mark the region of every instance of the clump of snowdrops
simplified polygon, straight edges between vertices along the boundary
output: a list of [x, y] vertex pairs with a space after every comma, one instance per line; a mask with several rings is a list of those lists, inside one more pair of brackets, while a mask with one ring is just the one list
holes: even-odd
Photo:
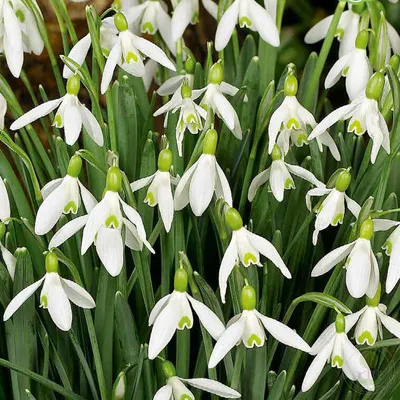
[[[64, 54], [54, 54], [39, 6], [35, 0], [13, 0], [0, 2], [0, 46], [4, 68], [23, 82], [33, 107], [22, 110], [11, 80], [0, 75], [0, 139], [3, 145], [0, 155], [0, 300], [4, 323], [0, 329], [1, 399], [105, 399], [184, 400], [205, 398], [282, 399], [393, 399], [399, 397], [400, 359], [400, 284], [399, 159], [400, 141], [400, 36], [389, 20], [398, 11], [396, 1], [337, 1], [333, 14], [315, 24], [301, 39], [319, 51], [310, 53], [304, 67], [301, 53], [292, 52], [291, 62], [280, 72], [278, 61], [284, 49], [281, 41], [295, 40], [280, 32], [287, 5], [301, 14], [301, 3], [269, 0], [200, 1], [116, 0], [99, 16], [91, 5], [86, 6], [87, 35], [78, 39], [63, 0], [50, 0], [60, 27]], [[45, 87], [33, 88], [23, 68], [27, 52], [38, 55], [47, 50], [59, 95], [48, 94]], [[207, 45], [205, 59], [195, 59], [199, 51], [185, 45], [185, 31], [205, 17], [208, 12], [218, 27]]]

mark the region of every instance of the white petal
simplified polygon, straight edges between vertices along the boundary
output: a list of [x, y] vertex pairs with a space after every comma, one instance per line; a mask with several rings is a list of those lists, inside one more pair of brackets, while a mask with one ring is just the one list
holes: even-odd
[[[74, 61], [79, 65], [82, 65], [84, 62], [88, 52], [91, 45], [91, 39], [90, 34], [88, 34], [78, 41], [71, 50], [68, 55], [68, 58]], [[63, 72], [63, 79], [67, 79], [72, 76], [74, 72], [69, 69], [67, 65], [64, 65]]]
[[366, 291], [366, 295], [371, 298], [373, 298], [376, 293], [377, 292], [380, 281], [378, 262], [371, 248], [370, 254], [371, 266], [370, 276], [368, 286]]
[[395, 319], [391, 317], [386, 315], [379, 310], [376, 311], [376, 312], [385, 328], [391, 333], [398, 338], [400, 338], [400, 322]]
[[221, 93], [226, 94], [231, 96], [235, 96], [239, 90], [238, 88], [228, 83], [223, 81], [223, 83], [222, 81], [219, 87], [221, 92]]
[[351, 60], [351, 53], [349, 53], [338, 59], [332, 67], [330, 71], [329, 71], [325, 80], [325, 88], [328, 89], [335, 85], [339, 80], [342, 77], [343, 71], [348, 65]]
[[249, 0], [247, 3], [252, 22], [253, 22], [261, 38], [272, 46], [274, 47], [278, 47], [280, 43], [278, 30], [274, 22], [268, 12], [260, 5], [254, 0]]
[[283, 161], [279, 160], [277, 161], [273, 161], [270, 168], [270, 187], [274, 197], [278, 202], [282, 202], [284, 197], [285, 184], [287, 179], [294, 183], [287, 170]]
[[354, 55], [352, 58], [351, 62], [346, 78], [346, 89], [349, 96], [350, 100], [354, 100], [357, 96], [364, 92], [367, 85], [369, 79], [372, 73], [372, 69], [367, 56], [365, 50], [355, 49], [353, 53]]
[[48, 248], [50, 249], [55, 247], [59, 247], [63, 243], [70, 238], [79, 230], [85, 226], [88, 220], [88, 215], [83, 215], [85, 216], [78, 217], [70, 221], [66, 224], [59, 230], [57, 232], [52, 238], [49, 244]]
[[234, 116], [236, 112], [233, 107], [225, 97], [221, 94], [219, 90], [215, 90], [213, 93], [213, 101], [217, 110], [224, 122], [230, 130], [234, 129], [235, 122], [235, 118]]
[[193, 175], [196, 170], [200, 160], [198, 160], [184, 173], [177, 186], [175, 192], [174, 200], [174, 204], [175, 210], [180, 210], [184, 208], [189, 202], [189, 191], [191, 180]]
[[65, 141], [67, 144], [72, 146], [78, 139], [80, 133], [82, 129], [82, 117], [79, 106], [74, 104], [72, 102], [65, 108], [64, 121]]
[[5, 247], [0, 243], [0, 248], [2, 256], [3, 259], [9, 273], [12, 280], [14, 280], [15, 271], [16, 263], [16, 259], [12, 253]]
[[251, 203], [254, 199], [258, 189], [269, 180], [270, 172], [270, 168], [267, 169], [263, 171], [255, 177], [254, 178], [251, 182], [249, 189], [248, 195], [248, 199]]
[[51, 192], [52, 192], [63, 182], [64, 178], [57, 178], [49, 182], [41, 189], [41, 194], [42, 192], [43, 199], [46, 199]]
[[90, 309], [95, 307], [95, 302], [91, 295], [81, 286], [70, 280], [61, 278], [61, 283], [66, 294], [70, 301], [76, 305], [82, 308], [86, 309]]
[[166, 175], [161, 175], [163, 178], [158, 180], [158, 204], [161, 216], [166, 232], [170, 231], [173, 219], [174, 213], [174, 205], [170, 179], [169, 178], [169, 172], [165, 172]]
[[6, 187], [2, 178], [0, 176], [0, 220], [4, 220], [8, 218], [11, 216], [9, 199]]
[[194, 12], [193, 3], [191, 0], [183, 0], [178, 3], [175, 9], [172, 17], [171, 26], [172, 40], [175, 42], [182, 38], [184, 31], [191, 21]]
[[204, 378], [200, 378], [188, 379], [178, 378], [182, 381], [196, 388], [216, 395], [225, 398], [239, 398], [242, 396], [238, 392], [223, 384], [217, 381], [209, 379]]
[[229, 184], [229, 183], [222, 169], [218, 164], [218, 162], [216, 162], [216, 168], [217, 174], [216, 185], [215, 190], [217, 198], [223, 198], [228, 205], [232, 207], [233, 203], [231, 190]]
[[331, 24], [333, 18], [333, 14], [323, 19], [313, 26], [307, 33], [304, 39], [306, 44], [312, 44], [317, 42], [325, 38], [326, 35]]
[[308, 191], [306, 195], [306, 205], [309, 211], [311, 211], [312, 207], [311, 202], [311, 197], [316, 196], [322, 196], [328, 194], [332, 191], [332, 189], [322, 188], [317, 187]]
[[172, 386], [173, 390], [173, 394], [172, 398], [174, 399], [178, 399], [183, 400], [181, 399], [190, 400], [195, 400], [195, 398], [193, 394], [183, 383], [179, 377], [175, 376], [172, 377], [168, 379], [168, 383]]
[[104, 142], [103, 135], [101, 128], [97, 120], [91, 112], [84, 106], [83, 106], [79, 108], [81, 112], [82, 122], [88, 134], [95, 143], [100, 146], [103, 146]]
[[170, 400], [172, 395], [172, 386], [171, 386], [168, 384], [159, 389], [155, 394], [153, 400]]
[[136, 182], [131, 183], [131, 188], [132, 192], [134, 192], [143, 188], [151, 183], [155, 176], [155, 173], [147, 177], [145, 177], [135, 181]]
[[155, 304], [149, 316], [148, 326], [149, 324], [149, 326], [153, 325], [154, 322], [157, 317], [161, 311], [166, 305], [171, 296], [172, 295], [167, 295], [163, 297]]
[[268, 128], [268, 134], [269, 138], [268, 151], [270, 155], [276, 142], [276, 139], [279, 132], [283, 123], [289, 115], [289, 111], [287, 106], [285, 100], [271, 116]]
[[218, 10], [218, 5], [211, 0], [202, 0], [202, 3], [207, 12], [216, 20], [217, 20]]
[[397, 31], [391, 24], [387, 22], [387, 27], [390, 44], [393, 50], [393, 53], [400, 53], [400, 36]]
[[219, 285], [221, 298], [223, 303], [225, 303], [225, 298], [227, 286], [227, 282], [230, 275], [237, 261], [238, 256], [236, 240], [235, 232], [233, 232], [231, 241], [226, 250], [222, 260], [219, 272]]
[[88, 213], [92, 210], [97, 203], [97, 201], [94, 197], [78, 179], [78, 183], [80, 190], [81, 196], [86, 210]]
[[38, 281], [32, 284], [25, 288], [16, 295], [11, 301], [8, 305], [4, 313], [3, 317], [3, 321], [7, 321], [21, 306], [40, 286], [44, 280], [45, 276]]
[[111, 276], [115, 277], [120, 273], [123, 266], [124, 252], [124, 245], [122, 239], [121, 232], [119, 229], [115, 229], [103, 227], [101, 227], [99, 231], [95, 240], [96, 250], [99, 257], [104, 266], [107, 270]]
[[156, 16], [157, 22], [158, 27], [161, 35], [164, 41], [167, 45], [169, 49], [174, 56], [176, 55], [176, 47], [175, 42], [172, 38], [172, 33], [171, 18], [167, 12], [163, 8], [161, 5], [159, 5]]
[[180, 87], [182, 83], [185, 78], [185, 75], [179, 75], [172, 77], [167, 80], [158, 88], [157, 93], [160, 96], [168, 96], [176, 92]]
[[223, 50], [227, 45], [231, 37], [236, 24], [238, 22], [239, 8], [240, 0], [235, 0], [229, 8], [225, 11], [220, 20], [217, 29], [215, 39], [215, 50], [219, 51]]
[[107, 90], [110, 83], [112, 79], [114, 71], [122, 55], [122, 51], [120, 42], [117, 42], [111, 50], [106, 62], [102, 77], [101, 84], [101, 94], [104, 94]]
[[317, 179], [312, 173], [304, 168], [301, 167], [296, 165], [292, 165], [285, 163], [285, 164], [289, 171], [293, 173], [295, 175], [305, 180], [318, 187], [325, 188], [325, 184]]
[[[359, 212], [361, 211], [361, 207], [357, 202], [353, 200], [345, 194], [344, 196], [346, 201], [347, 206], [350, 212], [357, 218], [358, 218]], [[374, 226], [375, 228], [375, 223]]]

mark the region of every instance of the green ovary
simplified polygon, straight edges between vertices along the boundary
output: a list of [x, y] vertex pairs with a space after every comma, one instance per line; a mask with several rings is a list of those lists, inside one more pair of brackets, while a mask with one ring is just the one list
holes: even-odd
[[41, 302], [40, 306], [44, 308], [47, 308], [48, 306], [48, 300], [47, 296], [43, 295], [40, 300]]
[[239, 24], [241, 28], [246, 27], [250, 27], [252, 24], [251, 20], [245, 16], [244, 15], [241, 19], [240, 17]]
[[53, 125], [58, 128], [62, 127], [63, 123], [61, 115], [57, 114], [54, 119], [53, 121]]
[[70, 201], [64, 208], [64, 213], [67, 214], [73, 212], [71, 213], [76, 214], [77, 212], [77, 208], [78, 208], [75, 202], [74, 201]]
[[343, 360], [340, 356], [336, 355], [333, 359], [331, 365], [333, 366], [331, 367], [335, 367], [342, 368], [343, 366]]
[[340, 40], [342, 40], [344, 34], [344, 30], [340, 28], [338, 28], [335, 33], [335, 36]]
[[291, 178], [287, 178], [284, 184], [285, 189], [289, 189], [294, 187], [294, 182]]
[[155, 200], [154, 196], [152, 192], [148, 192], [144, 200], [144, 202], [150, 205], [150, 206], [154, 206], [155, 204]]
[[105, 224], [107, 228], [113, 227], [114, 228], [118, 228], [119, 226], [119, 222], [116, 216], [115, 215], [111, 215], [106, 219]]
[[358, 120], [356, 120], [351, 123], [348, 129], [349, 132], [353, 132], [358, 135], [362, 134], [363, 130], [361, 124], [362, 123]]
[[247, 341], [247, 345], [253, 347], [255, 343], [257, 346], [261, 346], [261, 340], [256, 334], [252, 334], [248, 339]]
[[184, 329], [185, 327], [189, 329], [190, 325], [191, 325], [191, 321], [190, 321], [189, 317], [185, 316], [183, 317], [182, 317], [178, 324], [179, 329]]
[[343, 217], [344, 217], [342, 213], [340, 213], [336, 215], [332, 221], [332, 225], [335, 226], [338, 224], [343, 222]]
[[290, 118], [287, 122], [286, 124], [286, 128], [289, 129], [300, 129], [300, 124], [298, 120], [294, 118]]
[[374, 343], [374, 341], [370, 332], [368, 331], [364, 331], [358, 338], [358, 342], [362, 344], [363, 343], [366, 341], [367, 341], [368, 345], [373, 345]]
[[250, 264], [255, 264], [257, 261], [257, 259], [255, 255], [249, 252], [244, 255], [244, 263], [246, 266]]
[[133, 61], [134, 63], [138, 62], [139, 59], [137, 55], [131, 51], [129, 51], [127, 55], [125, 60], [128, 64]]
[[143, 24], [141, 29], [142, 33], [154, 34], [155, 33], [155, 29], [151, 22], [148, 21]]

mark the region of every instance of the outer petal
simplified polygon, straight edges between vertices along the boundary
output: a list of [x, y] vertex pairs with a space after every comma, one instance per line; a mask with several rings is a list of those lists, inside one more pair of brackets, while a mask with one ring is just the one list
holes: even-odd
[[138, 180], [137, 180], [130, 185], [131, 187], [132, 192], [134, 192], [143, 188], [151, 183], [155, 176], [155, 173], [147, 177], [142, 178]]
[[268, 146], [268, 152], [271, 153], [276, 142], [277, 136], [281, 128], [283, 122], [287, 117], [289, 115], [289, 111], [284, 100], [280, 107], [272, 114], [268, 128], [269, 143]]
[[254, 0], [249, 0], [248, 3], [249, 12], [252, 20], [258, 32], [263, 40], [268, 43], [274, 47], [278, 47], [280, 43], [279, 36], [279, 32], [273, 20], [268, 12]]
[[158, 182], [159, 183], [158, 188], [158, 204], [160, 212], [164, 225], [166, 232], [170, 231], [174, 215], [174, 204], [172, 192], [171, 187], [171, 183], [169, 177], [169, 172], [167, 172], [165, 176], [161, 176]]
[[228, 204], [232, 207], [233, 202], [232, 197], [231, 189], [230, 188], [229, 183], [223, 171], [219, 165], [218, 166], [218, 162], [216, 162], [216, 168], [217, 174], [216, 185], [215, 190], [217, 198], [218, 198], [222, 197], [225, 201]]
[[168, 384], [159, 389], [154, 396], [153, 400], [170, 400], [172, 395], [172, 386]]
[[78, 217], [72, 220], [63, 226], [52, 238], [49, 244], [48, 248], [50, 249], [59, 246], [71, 237], [79, 230], [83, 228], [86, 224], [88, 220], [88, 215], [83, 215], [85, 216]]
[[296, 165], [292, 165], [285, 163], [285, 164], [289, 171], [293, 173], [295, 175], [305, 180], [318, 187], [325, 188], [325, 184], [317, 179], [312, 173], [304, 168], [301, 167]]
[[80, 190], [81, 195], [85, 208], [88, 213], [92, 210], [97, 203], [97, 201], [94, 197], [78, 179], [78, 183]]
[[5, 247], [0, 243], [0, 249], [2, 257], [9, 273], [12, 280], [14, 280], [15, 271], [16, 263], [16, 259], [12, 253]]
[[150, 326], [153, 325], [154, 322], [157, 317], [162, 310], [167, 304], [171, 296], [172, 295], [167, 295], [163, 297], [155, 304], [155, 305], [150, 314], [149, 317], [148, 325]]
[[103, 135], [101, 128], [97, 120], [91, 112], [83, 105], [80, 108], [81, 115], [82, 119], [82, 122], [88, 134], [95, 143], [100, 146], [103, 146], [104, 142]]
[[103, 223], [105, 219], [108, 206], [104, 199], [98, 203], [92, 210], [88, 216], [87, 222], [84, 228], [82, 241], [81, 252], [83, 254], [85, 254], [87, 250], [93, 242], [98, 231]]
[[320, 21], [309, 30], [306, 35], [304, 39], [307, 44], [312, 44], [324, 39], [328, 31], [329, 27], [331, 24], [334, 15], [330, 15]]
[[239, 4], [240, 4], [239, 0], [235, 0], [229, 8], [225, 12], [222, 16], [218, 25], [216, 33], [215, 42], [215, 50], [219, 51], [223, 50], [227, 45], [231, 37], [236, 24], [238, 22], [239, 8]]
[[157, 93], [160, 96], [167, 96], [172, 94], [176, 92], [180, 87], [182, 83], [185, 78], [185, 75], [178, 75], [170, 78], [166, 81], [158, 88]]
[[104, 94], [107, 90], [110, 83], [112, 79], [114, 71], [116, 67], [119, 60], [121, 59], [122, 51], [120, 42], [118, 41], [111, 50], [106, 62], [101, 82], [101, 93]]
[[178, 3], [175, 9], [173, 14], [171, 24], [171, 28], [172, 40], [175, 42], [182, 38], [184, 31], [191, 21], [194, 11], [193, 6], [193, 2], [190, 0], [183, 0]]
[[389, 316], [388, 316], [378, 309], [376, 312], [380, 319], [382, 323], [388, 331], [398, 338], [400, 338], [400, 322], [393, 318]]
[[111, 276], [115, 276], [119, 275], [123, 266], [124, 250], [124, 245], [122, 239], [121, 232], [119, 229], [115, 229], [103, 227], [101, 227], [99, 231], [95, 240], [96, 250], [99, 257], [104, 266], [107, 270]]
[[209, 379], [201, 378], [188, 379], [178, 378], [182, 381], [196, 388], [216, 395], [225, 398], [240, 398], [241, 394], [227, 386], [217, 381]]
[[2, 178], [0, 176], [0, 220], [2, 221], [8, 218], [11, 216], [9, 199], [6, 187]]
[[335, 85], [339, 80], [342, 77], [343, 71], [348, 65], [351, 60], [351, 53], [349, 53], [338, 59], [329, 72], [325, 80], [325, 88], [328, 89]]
[[269, 180], [270, 174], [270, 168], [264, 170], [253, 179], [250, 185], [248, 195], [248, 199], [251, 203], [253, 201], [259, 188]]
[[400, 53], [400, 36], [396, 30], [391, 24], [387, 22], [387, 27], [390, 44], [393, 50], [393, 53]]
[[[68, 58], [76, 62], [77, 64], [81, 65], [83, 64], [88, 52], [91, 45], [91, 41], [90, 34], [88, 34], [78, 41], [68, 54]], [[74, 72], [69, 69], [67, 65], [64, 65], [63, 72], [63, 79], [67, 79], [72, 76]]]
[[81, 286], [70, 280], [61, 278], [61, 283], [66, 294], [70, 301], [81, 308], [90, 309], [96, 307], [95, 302], [91, 295]]
[[[52, 192], [63, 182], [64, 178], [57, 178], [49, 182], [41, 189], [41, 194], [42, 192], [43, 199], [46, 199], [51, 192]], [[0, 199], [1, 202], [3, 200], [1, 199]]]
[[226, 250], [222, 260], [219, 272], [219, 285], [221, 298], [223, 303], [225, 303], [225, 297], [227, 286], [227, 281], [237, 261], [238, 255], [236, 240], [235, 234], [233, 232], [231, 242]]
[[233, 130], [235, 125], [235, 116], [236, 112], [233, 107], [225, 97], [221, 93], [218, 89], [213, 92], [213, 101], [216, 107], [217, 111], [221, 116], [224, 122], [230, 130]]
[[349, 96], [350, 100], [354, 100], [357, 96], [364, 92], [367, 85], [369, 79], [372, 73], [372, 69], [368, 58], [365, 50], [354, 49], [353, 55], [348, 73], [346, 77], [346, 89]]
[[66, 107], [64, 117], [64, 122], [65, 140], [67, 144], [72, 146], [78, 139], [80, 133], [82, 129], [82, 117], [79, 106], [74, 104], [72, 102]]
[[345, 194], [346, 195], [344, 195], [347, 206], [350, 212], [357, 218], [361, 209], [360, 205]]
[[323, 188], [324, 187], [320, 188], [318, 187], [308, 191], [306, 195], [306, 204], [309, 211], [311, 211], [312, 207], [311, 202], [311, 197], [316, 196], [323, 196], [330, 193], [332, 190], [333, 189]]
[[218, 5], [211, 0], [202, 0], [202, 3], [207, 12], [216, 20], [217, 20], [218, 9]]

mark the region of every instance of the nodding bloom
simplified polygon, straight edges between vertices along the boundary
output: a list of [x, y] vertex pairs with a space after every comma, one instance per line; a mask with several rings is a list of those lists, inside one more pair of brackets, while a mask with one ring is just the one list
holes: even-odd
[[145, 69], [143, 61], [143, 57], [141, 53], [159, 63], [165, 67], [175, 71], [175, 67], [163, 51], [157, 46], [151, 42], [134, 34], [128, 30], [128, 22], [123, 13], [119, 12], [114, 16], [114, 23], [119, 32], [117, 40], [111, 49], [107, 59], [103, 73], [101, 84], [101, 93], [105, 94], [112, 79], [115, 68], [118, 65], [126, 72], [134, 76], [143, 77], [145, 73]]
[[[289, 139], [295, 140], [295, 145], [300, 147], [304, 144], [308, 144], [307, 137], [307, 125], [310, 125], [312, 128], [316, 126], [316, 122], [314, 116], [298, 102], [296, 95], [298, 88], [298, 82], [295, 76], [290, 75], [285, 79], [284, 88], [285, 97], [282, 103], [271, 116], [268, 129], [269, 141], [268, 151], [271, 154], [275, 144], [281, 140], [283, 143], [281, 147], [286, 155], [289, 149]], [[323, 152], [323, 145], [328, 147], [333, 157], [340, 162], [340, 154], [334, 141], [328, 132], [324, 131], [317, 137], [317, 143], [320, 151]], [[281, 139], [278, 136], [282, 135], [285, 137]], [[294, 135], [290, 134], [294, 131]]]
[[342, 369], [344, 374], [352, 381], [358, 381], [367, 391], [374, 391], [375, 387], [371, 372], [368, 365], [360, 351], [354, 346], [346, 335], [357, 320], [359, 314], [357, 313], [345, 317], [341, 314], [337, 315], [335, 323], [328, 327], [320, 336], [311, 348], [310, 354], [316, 356], [307, 370], [302, 386], [302, 391], [306, 392], [311, 389], [321, 373], [327, 362], [330, 362], [331, 366]]
[[153, 174], [147, 177], [138, 180], [132, 183], [131, 186], [132, 191], [134, 192], [150, 184], [144, 202], [153, 207], [158, 204], [161, 216], [166, 232], [170, 232], [174, 214], [174, 205], [171, 185], [175, 184], [176, 186], [178, 179], [170, 175], [170, 171], [172, 163], [172, 153], [169, 149], [165, 149], [160, 152], [158, 159], [158, 170]]
[[227, 282], [230, 275], [234, 268], [240, 261], [245, 268], [251, 265], [263, 266], [260, 262], [260, 253], [271, 261], [282, 273], [287, 278], [291, 279], [291, 274], [275, 247], [266, 239], [247, 230], [243, 225], [242, 219], [238, 211], [231, 207], [225, 214], [225, 219], [228, 226], [232, 231], [232, 237], [221, 262], [219, 273], [219, 285], [222, 302], [225, 303], [225, 298], [227, 287]]
[[[33, 53], [37, 55], [41, 54], [44, 48], [44, 44], [35, 20], [34, 16], [21, 0], [4, 0], [0, 2], [0, 53], [4, 54], [8, 67], [13, 76], [17, 78], [20, 76], [24, 58], [24, 53]], [[33, 6], [37, 8], [39, 15], [40, 11], [35, 1]]]
[[264, 329], [277, 340], [284, 344], [306, 352], [311, 350], [309, 345], [293, 330], [284, 324], [274, 319], [262, 315], [256, 308], [256, 294], [254, 288], [246, 283], [241, 292], [241, 303], [243, 312], [235, 316], [228, 322], [227, 327], [218, 340], [210, 357], [208, 367], [213, 368], [220, 362], [233, 347], [242, 341], [246, 348], [261, 347], [265, 344], [266, 337]]
[[208, 79], [208, 84], [205, 88], [195, 91], [196, 95], [205, 92], [204, 96], [199, 105], [206, 109], [211, 107], [212, 111], [220, 118], [222, 119], [225, 124], [237, 139], [242, 139], [242, 132], [238, 116], [234, 108], [225, 97], [224, 94], [233, 96], [238, 92], [237, 88], [223, 81], [223, 77], [224, 71], [221, 63], [217, 61], [210, 69]]
[[337, 122], [342, 119], [346, 120], [350, 119], [347, 129], [348, 132], [353, 132], [357, 135], [363, 135], [366, 131], [372, 140], [371, 163], [375, 163], [379, 151], [381, 146], [389, 155], [390, 151], [390, 144], [389, 131], [384, 118], [379, 110], [378, 102], [381, 96], [384, 86], [385, 79], [382, 73], [376, 72], [370, 79], [367, 85], [365, 92], [361, 94], [349, 104], [337, 109], [325, 117], [312, 131], [308, 139], [311, 140], [319, 137], [326, 132], [326, 130]]
[[84, 288], [72, 281], [61, 277], [58, 272], [58, 258], [53, 252], [48, 252], [45, 259], [46, 273], [41, 279], [22, 290], [11, 300], [4, 313], [3, 320], [6, 321], [21, 307], [26, 300], [32, 296], [35, 292], [43, 283], [43, 287], [40, 296], [40, 307], [47, 309], [51, 318], [58, 328], [63, 331], [67, 331], [71, 328], [72, 322], [72, 310], [70, 302], [84, 309], [90, 309], [95, 307], [95, 303], [92, 297]]
[[53, 228], [63, 214], [76, 214], [80, 206], [81, 198], [87, 212], [90, 212], [97, 203], [96, 199], [93, 196], [80, 182], [78, 177], [81, 171], [82, 161], [78, 155], [74, 155], [70, 160], [67, 171], [67, 175], [63, 178], [59, 178], [51, 181], [42, 188], [41, 192], [44, 200], [38, 210], [35, 223], [35, 233], [38, 235], [45, 235]]
[[195, 299], [187, 293], [188, 276], [184, 268], [181, 267], [176, 270], [174, 280], [174, 291], [169, 295], [165, 296], [158, 301], [151, 312], [149, 318], [149, 326], [153, 326], [149, 342], [148, 356], [151, 360], [157, 357], [160, 352], [165, 348], [170, 341], [177, 330], [191, 329], [193, 325], [193, 318], [192, 307], [203, 326], [215, 340], [218, 340], [224, 330], [224, 326], [215, 313], [202, 303]]
[[344, 76], [346, 80], [346, 90], [350, 100], [354, 100], [359, 94], [364, 92], [372, 73], [372, 68], [366, 51], [369, 35], [367, 30], [361, 30], [358, 34], [356, 39], [355, 46], [352, 50], [338, 59], [329, 72], [325, 81], [325, 88], [328, 89], [335, 85], [339, 80], [341, 76]]
[[330, 225], [335, 226], [342, 224], [345, 213], [345, 204], [346, 204], [350, 212], [357, 218], [361, 209], [358, 203], [351, 199], [345, 192], [350, 184], [351, 180], [351, 175], [348, 170], [343, 170], [337, 177], [334, 188], [319, 187], [309, 190], [306, 195], [306, 205], [310, 212], [312, 210], [311, 197], [322, 196], [328, 195], [326, 197], [316, 211], [317, 215], [316, 217], [313, 238], [313, 244], [316, 245], [318, 238], [319, 232], [325, 229]]
[[9, 128], [13, 130], [17, 130], [49, 114], [54, 110], [58, 108], [52, 125], [58, 128], [64, 128], [65, 138], [65, 142], [69, 145], [73, 145], [77, 141], [82, 130], [83, 125], [91, 139], [98, 145], [103, 147], [103, 136], [101, 128], [97, 120], [87, 107], [81, 103], [78, 98], [78, 94], [80, 89], [80, 79], [78, 75], [72, 75], [67, 82], [67, 94], [60, 98], [55, 100], [48, 101], [34, 108], [17, 119]]
[[152, 400], [195, 400], [193, 393], [187, 389], [186, 384], [200, 390], [205, 391], [223, 398], [240, 398], [241, 396], [239, 392], [215, 380], [203, 378], [185, 379], [178, 377], [174, 366], [171, 362], [163, 360], [162, 367], [166, 380], [166, 385], [162, 386], [156, 393]]
[[215, 47], [217, 51], [223, 50], [227, 45], [231, 37], [236, 24], [239, 24], [241, 28], [245, 27], [257, 32], [264, 41], [275, 47], [278, 47], [280, 43], [279, 36], [279, 32], [276, 26], [274, 19], [267, 10], [254, 0], [235, 0], [223, 14], [218, 24], [215, 41]]
[[141, 251], [143, 248], [143, 244], [153, 253], [155, 252], [147, 240], [145, 229], [141, 218], [137, 211], [122, 200], [118, 193], [121, 189], [122, 179], [122, 174], [118, 167], [113, 166], [108, 169], [105, 192], [101, 201], [93, 207], [88, 214], [74, 219], [63, 226], [54, 236], [49, 244], [49, 248], [57, 247], [76, 233], [76, 232], [84, 227], [81, 250], [81, 255], [85, 254], [89, 247], [94, 243], [99, 257], [104, 266], [111, 276], [118, 276], [123, 266], [124, 252], [124, 244], [132, 250]]
[[254, 198], [260, 186], [269, 181], [271, 190], [276, 200], [280, 202], [284, 199], [284, 190], [295, 188], [294, 181], [290, 173], [291, 173], [309, 182], [318, 187], [325, 187], [324, 183], [320, 181], [309, 171], [299, 166], [286, 163], [278, 145], [275, 145], [271, 155], [272, 161], [271, 166], [256, 176], [252, 181], [249, 188], [248, 199], [251, 202]]
[[205, 135], [203, 145], [203, 153], [195, 163], [189, 168], [185, 172], [177, 185], [175, 193], [174, 202], [175, 210], [182, 210], [189, 202], [193, 213], [197, 216], [201, 216], [209, 205], [215, 193], [217, 198], [223, 198], [227, 204], [232, 205], [232, 193], [227, 178], [218, 163], [215, 156], [218, 138], [218, 135], [215, 129], [209, 129]]
[[345, 265], [346, 273], [346, 286], [351, 296], [355, 298], [360, 298], [365, 295], [373, 298], [378, 288], [379, 280], [379, 270], [377, 261], [371, 246], [371, 240], [374, 230], [374, 223], [371, 219], [367, 219], [362, 224], [360, 230], [359, 238], [352, 242], [342, 246], [332, 251], [323, 257], [317, 264], [312, 271], [310, 276], [316, 277], [324, 274], [329, 271], [343, 260], [347, 258]]
[[[349, 10], [344, 11], [341, 15], [336, 32], [336, 36], [340, 42], [339, 51], [339, 58], [350, 52], [354, 47], [356, 38], [359, 31], [360, 23], [360, 15], [365, 9], [365, 2], [358, 4], [349, 5]], [[333, 19], [333, 14], [320, 21], [308, 31], [304, 39], [307, 44], [315, 43], [325, 38], [328, 32], [330, 26]]]

